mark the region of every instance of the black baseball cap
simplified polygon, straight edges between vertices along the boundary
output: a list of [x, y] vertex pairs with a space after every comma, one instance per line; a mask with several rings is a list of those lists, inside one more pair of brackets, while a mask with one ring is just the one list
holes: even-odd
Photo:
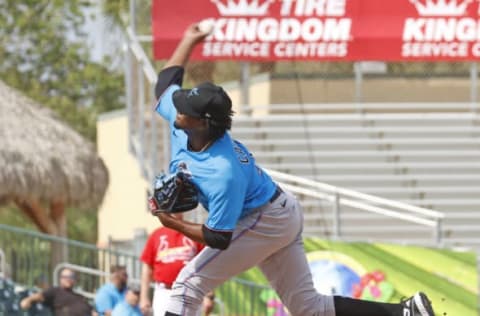
[[220, 122], [229, 119], [232, 114], [232, 103], [230, 98], [225, 91], [221, 87], [209, 82], [205, 82], [191, 89], [181, 89], [174, 92], [172, 97], [174, 105], [179, 113], [188, 115], [197, 118], [209, 118]]

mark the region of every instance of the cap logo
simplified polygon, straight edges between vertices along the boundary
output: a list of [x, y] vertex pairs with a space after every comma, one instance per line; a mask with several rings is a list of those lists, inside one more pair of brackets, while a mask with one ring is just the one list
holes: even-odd
[[189, 98], [193, 96], [198, 96], [199, 94], [198, 88], [194, 88], [192, 89], [191, 89], [187, 95], [187, 98]]

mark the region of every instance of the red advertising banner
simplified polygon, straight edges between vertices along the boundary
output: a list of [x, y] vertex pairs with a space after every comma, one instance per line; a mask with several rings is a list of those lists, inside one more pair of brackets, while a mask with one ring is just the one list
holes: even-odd
[[207, 19], [214, 23], [214, 31], [194, 52], [192, 59], [252, 60], [259, 61], [288, 60], [328, 60], [435, 61], [449, 61], [478, 60], [480, 56], [480, 1], [468, 0], [173, 0], [152, 0], [152, 30], [154, 38], [154, 55], [156, 59], [169, 58], [187, 26], [192, 23]]

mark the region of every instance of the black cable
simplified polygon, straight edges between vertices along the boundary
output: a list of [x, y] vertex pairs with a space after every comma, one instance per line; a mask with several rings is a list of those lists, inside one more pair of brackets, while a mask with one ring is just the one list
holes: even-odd
[[[304, 136], [306, 141], [308, 156], [309, 163], [311, 164], [313, 177], [314, 181], [319, 181], [319, 172], [317, 167], [317, 163], [312, 142], [312, 135], [311, 135], [309, 122], [307, 116], [308, 115], [305, 109], [303, 95], [301, 89], [300, 78], [296, 60], [293, 61], [294, 79], [296, 87], [297, 98], [302, 118], [302, 125], [304, 132]], [[326, 217], [322, 210], [320, 222], [323, 222], [324, 227], [323, 234], [328, 237], [328, 227]]]

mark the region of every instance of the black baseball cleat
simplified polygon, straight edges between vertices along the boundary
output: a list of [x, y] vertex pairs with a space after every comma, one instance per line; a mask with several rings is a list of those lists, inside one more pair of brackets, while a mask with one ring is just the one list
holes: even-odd
[[428, 298], [425, 294], [421, 292], [417, 292], [416, 294], [400, 303], [403, 305], [403, 311], [402, 316], [435, 316], [431, 303]]

